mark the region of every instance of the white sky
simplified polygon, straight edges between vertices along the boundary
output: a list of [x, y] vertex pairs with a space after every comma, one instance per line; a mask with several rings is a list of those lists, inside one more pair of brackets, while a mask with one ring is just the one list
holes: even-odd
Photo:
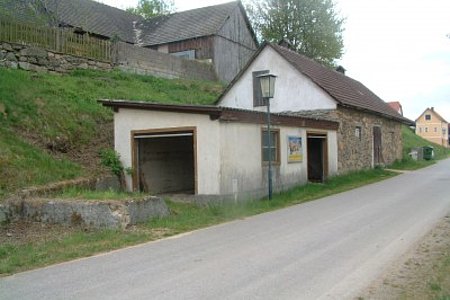
[[[432, 106], [450, 123], [450, 39], [445, 36], [450, 33], [450, 0], [444, 0], [335, 0], [341, 16], [346, 18], [344, 37], [345, 54], [340, 62], [347, 70], [347, 75], [363, 83], [385, 101], [400, 101], [403, 107], [405, 116], [414, 120], [428, 107]], [[231, 0], [174, 0], [177, 11], [229, 2]], [[123, 9], [137, 5], [138, 0], [96, 0], [103, 3]]]

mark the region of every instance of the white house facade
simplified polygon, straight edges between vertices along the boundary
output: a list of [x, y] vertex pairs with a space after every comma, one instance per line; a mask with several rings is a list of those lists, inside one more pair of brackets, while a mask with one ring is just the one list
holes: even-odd
[[[267, 166], [265, 113], [223, 108], [212, 106], [163, 105], [138, 102], [114, 101], [104, 100], [103, 105], [114, 108], [115, 149], [119, 153], [124, 167], [133, 169], [133, 174], [126, 176], [128, 190], [140, 190], [156, 194], [167, 193], [179, 193], [203, 196], [237, 199], [259, 198], [267, 194]], [[273, 127], [271, 131], [273, 135], [273, 185], [275, 191], [281, 191], [308, 182], [311, 164], [319, 176], [317, 180], [337, 173], [337, 123], [300, 117], [273, 115]], [[313, 155], [309, 156], [307, 141], [313, 139], [318, 146]]]
[[302, 74], [287, 61], [282, 57], [271, 47], [264, 47], [252, 62], [250, 66], [245, 69], [237, 81], [226, 91], [217, 104], [218, 106], [231, 107], [252, 110], [263, 111], [267, 110], [265, 106], [254, 106], [253, 100], [254, 96], [253, 82], [254, 82], [254, 73], [267, 71], [277, 76], [276, 83], [276, 89], [274, 97], [271, 101], [271, 111], [275, 113], [282, 112], [325, 109], [330, 110], [337, 108], [337, 103], [331, 96], [321, 89], [309, 78]]
[[294, 115], [325, 120], [331, 120], [339, 123], [339, 128], [337, 134], [338, 172], [341, 173], [373, 167], [377, 165], [388, 165], [402, 158], [402, 144], [401, 125], [414, 123], [397, 113], [386, 103], [361, 83], [345, 75], [345, 69], [341, 68], [337, 71], [324, 66], [306, 57], [279, 45], [265, 43], [258, 51], [252, 59], [231, 83], [216, 102], [217, 106], [251, 110], [256, 111], [265, 111], [266, 107], [259, 91], [259, 76], [266, 73], [276, 74], [276, 85], [274, 98], [270, 102], [271, 112], [290, 116]]

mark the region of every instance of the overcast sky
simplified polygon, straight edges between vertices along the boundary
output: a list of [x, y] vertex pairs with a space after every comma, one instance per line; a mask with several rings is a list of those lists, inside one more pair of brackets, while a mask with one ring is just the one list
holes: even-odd
[[[405, 116], [414, 120], [428, 107], [433, 107], [450, 123], [450, 39], [445, 36], [450, 33], [450, 0], [444, 0], [335, 0], [340, 15], [346, 18], [344, 37], [345, 54], [340, 62], [347, 70], [347, 75], [363, 83], [386, 102], [393, 101], [400, 101], [403, 106]], [[229, 2], [229, 0], [174, 0], [177, 11]], [[137, 4], [137, 0], [97, 0], [100, 2], [123, 9]]]

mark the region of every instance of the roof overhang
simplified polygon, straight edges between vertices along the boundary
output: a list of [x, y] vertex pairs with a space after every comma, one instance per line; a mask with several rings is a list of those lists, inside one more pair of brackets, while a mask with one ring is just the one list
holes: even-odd
[[[162, 104], [158, 103], [136, 101], [116, 100], [111, 100], [106, 99], [97, 101], [104, 106], [113, 108], [114, 112], [119, 113], [120, 109], [130, 109], [156, 111], [178, 113], [208, 115], [212, 121], [247, 123], [258, 124], [266, 124], [267, 120], [267, 114], [263, 112], [215, 106], [199, 105]], [[327, 130], [337, 130], [339, 127], [339, 123], [334, 121], [296, 116], [292, 116], [283, 114], [271, 114], [271, 124], [281, 126], [287, 126], [309, 128]]]

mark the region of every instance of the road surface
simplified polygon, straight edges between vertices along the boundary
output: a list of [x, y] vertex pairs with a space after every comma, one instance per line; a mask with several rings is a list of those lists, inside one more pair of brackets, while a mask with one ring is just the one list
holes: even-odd
[[450, 212], [450, 158], [435, 165], [418, 171], [405, 173], [394, 178], [319, 200], [190, 233], [113, 252], [106, 254], [18, 274], [0, 279], [0, 299], [272, 299], [351, 299], [383, 270], [388, 265], [404, 253], [443, 217]]

